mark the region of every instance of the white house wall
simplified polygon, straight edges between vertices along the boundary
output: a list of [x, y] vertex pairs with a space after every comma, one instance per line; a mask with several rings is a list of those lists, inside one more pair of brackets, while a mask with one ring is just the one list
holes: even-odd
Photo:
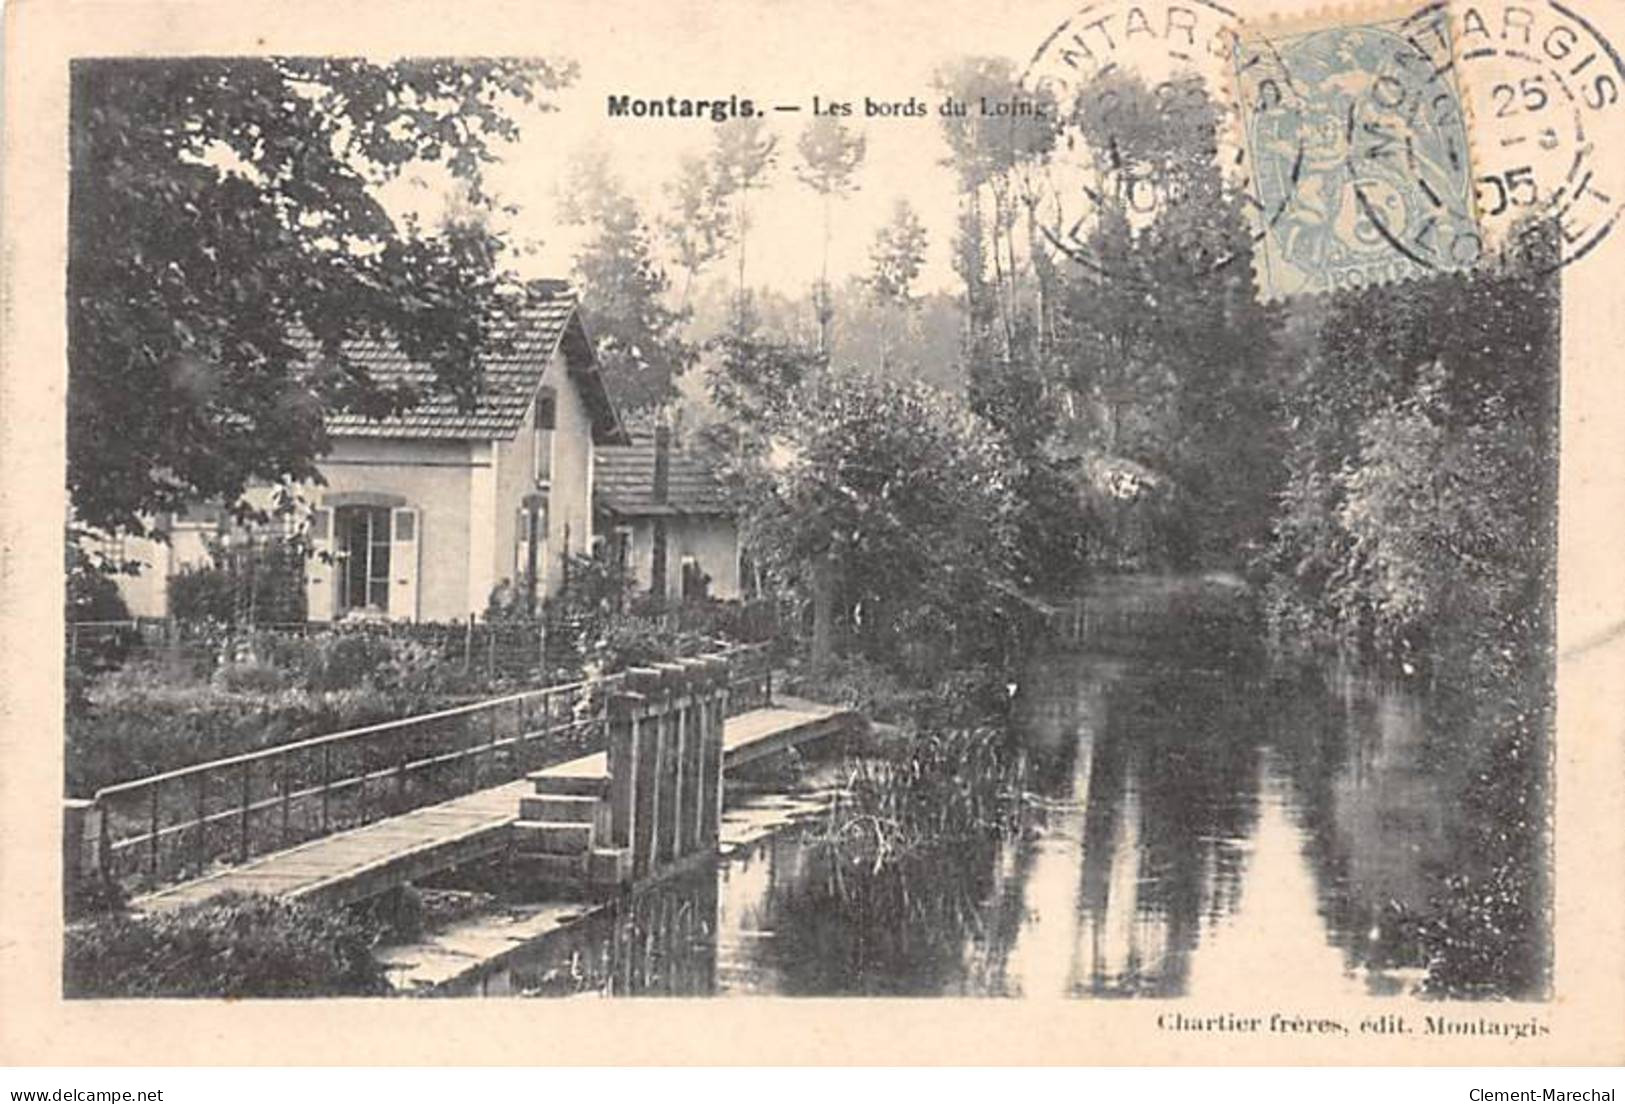
[[[542, 580], [544, 594], [555, 594], [563, 582], [563, 551], [579, 555], [590, 549], [592, 537], [591, 480], [592, 423], [575, 381], [570, 378], [564, 356], [557, 352], [544, 373], [541, 386], [552, 389], [555, 406], [552, 475], [548, 501], [546, 562]], [[515, 554], [519, 537], [517, 523], [525, 495], [535, 490], [533, 454], [536, 410], [534, 403], [515, 439], [495, 443], [495, 546], [492, 559], [493, 581], [515, 578]]]
[[169, 543], [135, 538], [125, 538], [115, 554], [142, 565], [139, 574], [115, 576], [115, 582], [131, 616], [160, 618], [167, 615], [168, 577], [187, 567], [206, 565], [211, 559], [206, 540], [216, 532], [215, 526], [180, 524], [171, 529]]
[[[328, 495], [363, 492], [394, 496], [418, 512], [417, 620], [457, 620], [485, 612], [493, 587], [502, 579], [515, 579], [516, 521], [526, 495], [534, 491], [534, 445], [535, 405], [512, 442], [356, 437], [333, 437], [331, 452], [318, 463], [326, 485], [307, 488], [301, 494], [312, 506], [322, 506]], [[543, 385], [552, 389], [555, 406], [555, 428], [549, 501], [544, 594], [556, 593], [563, 581], [562, 552], [585, 553], [592, 542], [591, 484], [592, 426], [588, 410], [561, 354], [556, 354], [543, 376]], [[171, 534], [172, 546], [152, 541], [126, 540], [123, 554], [145, 564], [143, 574], [118, 581], [133, 615], [159, 617], [167, 615], [167, 578], [184, 566], [209, 562], [205, 539], [214, 529], [180, 526]], [[321, 593], [333, 594], [335, 565], [314, 563], [308, 568]], [[257, 505], [270, 506], [271, 489], [258, 487], [244, 496]], [[312, 620], [329, 620], [332, 609], [311, 608]], [[414, 612], [391, 610], [391, 617], [413, 617]], [[736, 566], [727, 577], [736, 580]]]
[[[709, 595], [714, 598], [728, 600], [740, 597], [737, 525], [732, 519], [720, 517], [672, 517], [667, 519], [667, 558], [666, 573], [667, 597], [675, 599], [681, 596], [683, 558], [693, 557], [703, 572], [710, 576]], [[654, 521], [650, 519], [638, 519], [630, 526], [633, 532], [632, 572], [638, 589], [646, 592], [653, 582]]]
[[708, 595], [720, 599], [737, 599], [740, 593], [737, 527], [732, 519], [712, 517], [680, 519], [668, 526], [668, 549], [671, 556], [667, 576], [674, 595], [681, 595], [681, 565], [684, 557], [692, 556], [704, 573], [710, 576]]
[[475, 606], [470, 581], [471, 493], [477, 479], [489, 478], [490, 460], [477, 457], [469, 442], [368, 438], [336, 438], [332, 452], [318, 464], [328, 485], [310, 490], [314, 504], [320, 505], [324, 495], [349, 491], [397, 495], [419, 511], [419, 620], [441, 621], [465, 618], [470, 612], [483, 612], [488, 588], [482, 590]]

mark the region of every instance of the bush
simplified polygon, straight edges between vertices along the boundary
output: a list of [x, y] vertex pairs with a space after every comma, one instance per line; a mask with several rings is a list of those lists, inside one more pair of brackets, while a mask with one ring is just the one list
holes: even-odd
[[371, 955], [377, 932], [356, 916], [261, 896], [227, 894], [176, 912], [138, 918], [125, 915], [106, 917], [68, 930], [65, 943], [64, 990], [71, 997], [220, 997], [233, 998], [379, 995], [390, 991], [383, 968]]
[[175, 620], [184, 623], [206, 623], [229, 624], [235, 620], [236, 602], [232, 581], [226, 573], [214, 567], [203, 565], [191, 565], [183, 568], [168, 579], [168, 607]]
[[314, 646], [308, 657], [303, 679], [305, 688], [316, 693], [356, 688], [372, 682], [377, 673], [392, 663], [398, 650], [396, 640], [363, 632], [334, 632], [314, 639]]
[[213, 681], [221, 689], [235, 693], [264, 694], [274, 693], [285, 688], [287, 681], [283, 672], [271, 664], [255, 659], [223, 665], [215, 673]]
[[102, 786], [249, 751], [427, 711], [434, 703], [417, 697], [368, 687], [313, 696], [293, 689], [272, 693], [244, 693], [216, 685], [173, 686], [147, 664], [135, 664], [104, 678], [93, 688], [88, 705], [69, 712], [66, 719], [66, 772], [69, 793], [87, 797]]
[[699, 654], [708, 649], [709, 641], [702, 635], [682, 632], [655, 620], [627, 615], [618, 615], [609, 619], [602, 627], [602, 636], [591, 644], [588, 651], [589, 659], [606, 674], [632, 667], [670, 661], [674, 658]]
[[184, 568], [169, 579], [169, 608], [176, 621], [239, 624], [304, 622], [307, 615], [304, 586], [305, 554], [303, 543], [278, 537], [258, 537], [230, 544], [223, 540], [210, 544], [211, 564]]

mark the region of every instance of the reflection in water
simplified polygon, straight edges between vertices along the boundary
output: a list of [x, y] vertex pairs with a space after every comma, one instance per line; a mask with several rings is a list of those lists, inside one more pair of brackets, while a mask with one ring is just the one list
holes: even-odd
[[1429, 735], [1419, 703], [1402, 691], [1345, 677], [1284, 686], [1229, 672], [1073, 653], [1043, 657], [1023, 682], [1018, 730], [1026, 787], [1015, 831], [904, 863], [894, 877], [871, 876], [794, 826], [742, 848], [715, 868], [669, 882], [527, 948], [485, 986], [491, 992], [646, 994], [1200, 996], [1247, 992], [1303, 998], [1406, 991], [1417, 979], [1421, 953], [1405, 939], [1399, 917], [1436, 891], [1450, 835], [1451, 780], [1429, 765]]

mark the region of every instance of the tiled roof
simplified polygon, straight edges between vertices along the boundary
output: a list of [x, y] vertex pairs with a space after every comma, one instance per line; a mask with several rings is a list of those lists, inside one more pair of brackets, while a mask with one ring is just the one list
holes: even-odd
[[482, 358], [484, 385], [471, 410], [460, 407], [456, 397], [434, 388], [435, 374], [431, 366], [411, 361], [392, 342], [358, 338], [345, 344], [345, 353], [365, 367], [374, 381], [387, 386], [411, 385], [420, 388], [421, 400], [403, 414], [378, 420], [353, 412], [329, 413], [325, 427], [332, 436], [361, 437], [467, 439], [512, 439], [521, 426], [552, 355], [574, 330], [582, 345], [581, 355], [570, 357], [570, 375], [579, 384], [593, 420], [594, 440], [604, 442], [626, 439], [578, 320], [575, 293], [561, 281], [536, 281], [533, 300], [518, 314], [509, 343]]
[[656, 502], [654, 494], [654, 439], [652, 434], [637, 433], [629, 446], [600, 447], [594, 451], [594, 500], [599, 507], [622, 517], [643, 517], [667, 515], [694, 515], [731, 516], [735, 511], [726, 490], [710, 467], [699, 457], [673, 448], [669, 457], [668, 489], [665, 503]]

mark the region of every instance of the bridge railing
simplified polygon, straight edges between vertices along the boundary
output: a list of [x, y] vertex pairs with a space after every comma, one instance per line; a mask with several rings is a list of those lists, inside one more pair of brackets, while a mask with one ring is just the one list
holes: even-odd
[[[92, 870], [135, 891], [205, 874], [210, 870], [516, 779], [529, 772], [605, 748], [609, 697], [623, 686], [626, 676], [618, 674], [526, 692], [298, 741], [101, 788], [90, 802], [70, 802], [65, 830], [65, 861], [70, 882]], [[732, 647], [711, 654], [730, 661], [730, 714], [771, 702], [771, 665], [764, 645]]]

